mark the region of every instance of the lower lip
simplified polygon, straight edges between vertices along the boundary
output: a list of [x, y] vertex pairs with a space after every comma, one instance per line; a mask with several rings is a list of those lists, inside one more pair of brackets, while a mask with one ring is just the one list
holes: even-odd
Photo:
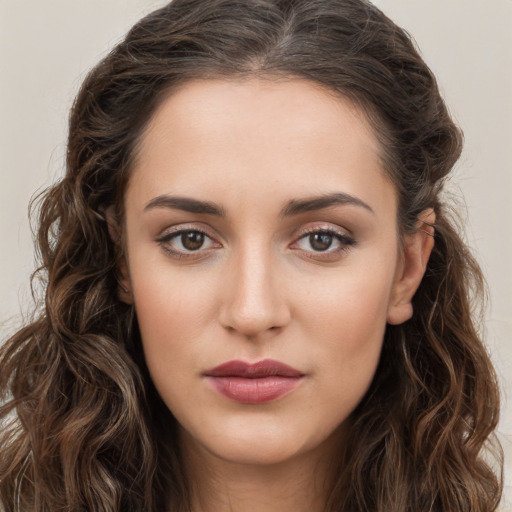
[[215, 390], [220, 394], [231, 400], [244, 404], [260, 404], [274, 401], [288, 394], [295, 389], [300, 383], [303, 377], [295, 377], [273, 376], [258, 378], [228, 377], [214, 377], [208, 376], [208, 380]]

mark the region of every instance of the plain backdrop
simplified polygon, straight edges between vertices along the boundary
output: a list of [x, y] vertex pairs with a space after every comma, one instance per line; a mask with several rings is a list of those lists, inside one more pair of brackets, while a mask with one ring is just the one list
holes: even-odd
[[[502, 510], [512, 511], [512, 340], [512, 0], [377, 0], [376, 4], [393, 19], [413, 35], [425, 59], [436, 75], [450, 110], [465, 132], [465, 150], [449, 187], [462, 204], [467, 222], [467, 239], [481, 264], [487, 277], [490, 293], [486, 317], [486, 337], [502, 383], [504, 405], [499, 430], [506, 454], [506, 499]], [[20, 313], [29, 313], [31, 305], [28, 277], [35, 266], [31, 235], [27, 217], [28, 203], [33, 194], [58, 178], [63, 171], [68, 110], [85, 74], [122, 36], [137, 19], [166, 2], [154, 0], [0, 0], [0, 334], [2, 339], [19, 324]]]

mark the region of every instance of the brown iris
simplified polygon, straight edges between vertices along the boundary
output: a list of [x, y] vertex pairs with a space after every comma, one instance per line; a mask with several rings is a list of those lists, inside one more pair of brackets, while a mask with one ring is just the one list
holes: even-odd
[[204, 245], [205, 234], [197, 231], [186, 231], [181, 234], [181, 242], [184, 248], [188, 250], [193, 251], [200, 249]]
[[309, 235], [309, 241], [312, 248], [316, 251], [324, 251], [330, 248], [332, 244], [333, 240], [333, 235], [329, 233], [313, 233]]

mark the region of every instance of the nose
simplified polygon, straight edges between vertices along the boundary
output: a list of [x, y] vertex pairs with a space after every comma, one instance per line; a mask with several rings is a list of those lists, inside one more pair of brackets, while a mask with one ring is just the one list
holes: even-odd
[[279, 270], [271, 255], [267, 255], [248, 250], [231, 262], [225, 282], [224, 298], [220, 313], [220, 322], [225, 328], [249, 338], [253, 338], [270, 331], [275, 331], [287, 325], [290, 320], [290, 311], [283, 288], [280, 284]]

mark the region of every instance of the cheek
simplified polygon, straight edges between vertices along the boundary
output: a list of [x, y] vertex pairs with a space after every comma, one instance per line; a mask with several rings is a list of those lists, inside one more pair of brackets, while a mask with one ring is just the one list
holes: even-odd
[[176, 267], [175, 263], [169, 261], [158, 250], [144, 250], [135, 248], [131, 251], [130, 266], [130, 277], [135, 300], [135, 306], [141, 331], [148, 333], [147, 340], [164, 339], [170, 341], [183, 335], [183, 328], [193, 334], [198, 326], [202, 324], [207, 311], [212, 308], [212, 292], [215, 288], [214, 276], [206, 269]]
[[137, 289], [135, 306], [140, 331], [146, 364], [156, 389], [169, 409], [175, 414], [180, 411], [180, 403], [194, 403], [194, 391], [190, 384], [191, 379], [199, 376], [197, 362], [201, 360], [201, 347], [198, 342], [202, 333], [200, 309], [197, 302], [188, 301], [178, 288], [174, 289], [158, 290], [159, 294], [155, 293], [155, 288], [141, 286]]
[[381, 338], [385, 326], [393, 282], [394, 267], [390, 265], [391, 271], [387, 272], [387, 267], [372, 270], [369, 265], [360, 269], [351, 267], [327, 278], [310, 283], [295, 292], [298, 315], [302, 316], [301, 321], [312, 329], [319, 329], [330, 337], [358, 340], [360, 343], [367, 339], [370, 341], [376, 338]]
[[313, 358], [328, 376], [324, 381], [328, 388], [326, 392], [334, 400], [339, 399], [341, 388], [343, 397], [353, 406], [361, 399], [373, 378], [379, 359], [386, 327], [386, 321], [392, 282], [388, 272], [370, 271], [368, 267], [364, 272], [353, 269], [337, 279], [332, 279], [329, 286], [310, 286], [307, 293], [297, 294], [302, 324], [306, 330], [306, 338], [312, 340], [310, 348], [313, 353]]
[[183, 373], [175, 369], [192, 371], [192, 364], [201, 354], [200, 340], [204, 339], [204, 331], [210, 320], [213, 307], [211, 281], [205, 276], [199, 276], [184, 272], [174, 272], [166, 264], [140, 265], [134, 258], [131, 276], [136, 313], [141, 334], [146, 361], [156, 386], [161, 379], [170, 380], [179, 379]]

